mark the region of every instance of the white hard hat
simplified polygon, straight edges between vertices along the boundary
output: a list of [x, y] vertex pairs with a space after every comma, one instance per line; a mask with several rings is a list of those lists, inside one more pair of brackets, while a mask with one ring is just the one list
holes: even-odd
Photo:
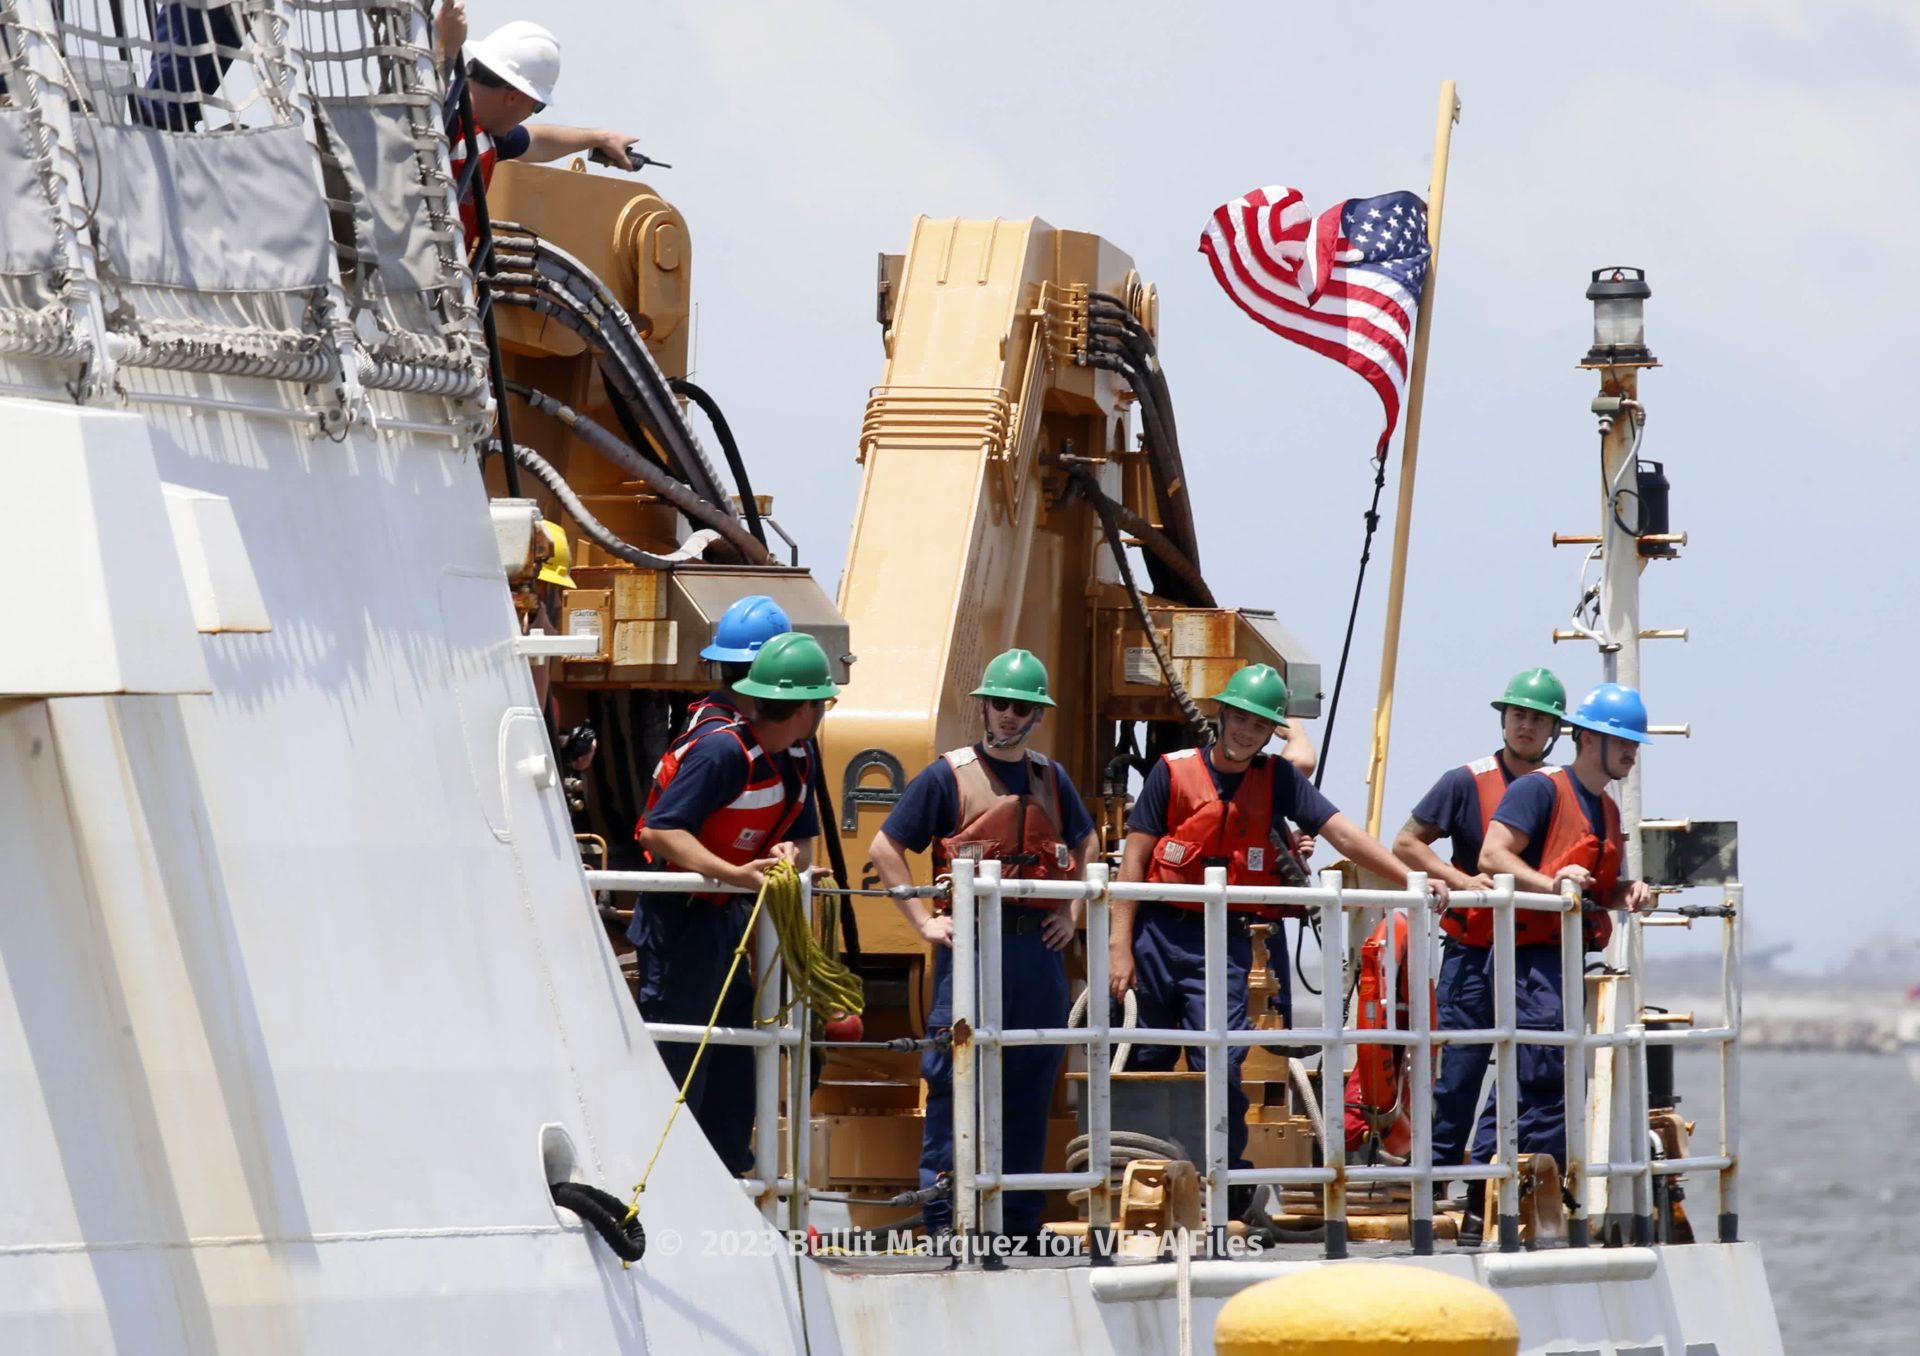
[[508, 84], [541, 105], [550, 103], [560, 70], [560, 43], [546, 27], [529, 21], [512, 21], [466, 47], [466, 57], [484, 66]]

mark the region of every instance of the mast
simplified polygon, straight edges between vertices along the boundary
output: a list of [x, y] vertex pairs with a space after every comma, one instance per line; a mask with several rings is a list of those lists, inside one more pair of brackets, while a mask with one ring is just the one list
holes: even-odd
[[[1589, 540], [1600, 552], [1602, 574], [1592, 630], [1572, 633], [1592, 637], [1600, 648], [1603, 680], [1641, 689], [1639, 576], [1650, 558], [1675, 555], [1665, 535], [1665, 500], [1650, 507], [1639, 475], [1639, 450], [1647, 413], [1638, 400], [1638, 371], [1658, 364], [1645, 344], [1643, 308], [1650, 289], [1640, 268], [1614, 267], [1595, 270], [1586, 296], [1595, 304], [1594, 344], [1579, 366], [1598, 372], [1601, 389], [1591, 405], [1601, 432], [1601, 520], [1599, 533]], [[1636, 918], [1617, 930], [1605, 951], [1605, 971], [1596, 979], [1590, 1023], [1596, 1032], [1615, 1032], [1640, 1022], [1640, 925]], [[1614, 1096], [1618, 1066], [1613, 1048], [1596, 1050], [1587, 1113], [1587, 1148], [1591, 1161], [1609, 1161], [1613, 1142], [1629, 1143], [1637, 1132], [1633, 1099]], [[1587, 1183], [1585, 1208], [1601, 1239], [1623, 1241], [1631, 1220], [1649, 1217], [1652, 1201], [1634, 1201], [1630, 1215], [1614, 1207], [1611, 1179], [1599, 1177]], [[1639, 879], [1642, 874], [1642, 766], [1638, 760], [1620, 788], [1619, 806], [1626, 847], [1622, 879]]]
[[1367, 777], [1369, 787], [1367, 829], [1376, 838], [1380, 831], [1409, 539], [1430, 330], [1435, 289], [1451, 130], [1459, 118], [1460, 106], [1453, 80], [1442, 82], [1437, 116], [1427, 218], [1430, 253], [1416, 324], [1415, 341], [1409, 385], [1378, 698], [1375, 708]]

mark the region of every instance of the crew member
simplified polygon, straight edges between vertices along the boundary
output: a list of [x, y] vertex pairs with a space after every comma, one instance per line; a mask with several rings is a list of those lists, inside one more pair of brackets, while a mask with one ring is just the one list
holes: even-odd
[[[1556, 893], [1564, 880], [1578, 884], [1591, 908], [1644, 910], [1653, 899], [1644, 882], [1620, 879], [1625, 846], [1617, 806], [1606, 790], [1609, 783], [1629, 775], [1641, 745], [1651, 742], [1645, 705], [1635, 689], [1605, 682], [1592, 690], [1570, 717], [1577, 754], [1570, 766], [1546, 768], [1514, 779], [1491, 816], [1478, 864], [1486, 875], [1511, 874], [1521, 892]], [[1516, 1022], [1522, 1029], [1559, 1031], [1563, 1025], [1559, 916], [1524, 909], [1516, 912]], [[1550, 1154], [1565, 1165], [1564, 1055], [1560, 1046], [1520, 1044], [1517, 1056], [1518, 1152]], [[1488, 1105], [1475, 1135], [1473, 1161], [1490, 1161], [1493, 1147], [1495, 1106]], [[1595, 916], [1602, 928], [1588, 932], [1589, 945], [1603, 945], [1611, 929], [1603, 914]]]
[[[523, 629], [540, 631], [548, 635], [564, 634], [558, 620], [561, 612], [559, 591], [578, 587], [570, 573], [571, 557], [570, 544], [563, 528], [549, 520], [543, 519], [539, 527], [549, 544], [549, 554], [541, 566], [530, 592], [532, 606], [528, 611]], [[550, 725], [554, 714], [548, 707], [550, 680], [549, 661], [542, 656], [530, 661], [538, 707], [549, 716]]]
[[[1064, 767], [1027, 745], [1051, 706], [1045, 666], [1027, 650], [1012, 649], [991, 660], [972, 696], [980, 699], [981, 741], [943, 754], [913, 778], [871, 842], [870, 860], [886, 888], [912, 884], [906, 853], [932, 849], [935, 874], [946, 872], [955, 858], [1001, 861], [1004, 878], [1069, 879], [1099, 849], [1094, 823]], [[1002, 1008], [1004, 1025], [1015, 1028], [1058, 1028], [1068, 1016], [1067, 980], [1061, 952], [1072, 942], [1080, 908], [1032, 901], [1008, 901], [1002, 913]], [[1005, 1172], [1036, 1173], [1043, 1165], [1050, 1098], [1064, 1051], [1048, 1046], [1008, 1048], [1003, 1057]], [[954, 1166], [951, 1053], [937, 1047], [922, 1054], [922, 1073], [928, 1087], [919, 1182], [927, 1188]], [[935, 973], [930, 1032], [951, 1026], [953, 921], [916, 898], [897, 901], [909, 923], [933, 948]], [[1038, 1192], [1011, 1192], [1004, 1197], [1004, 1225], [1010, 1236], [1037, 1234], [1044, 1197]], [[951, 1228], [951, 1200], [927, 1202], [922, 1215], [929, 1234]]]
[[[1551, 671], [1539, 666], [1514, 676], [1492, 708], [1501, 714], [1502, 747], [1493, 754], [1446, 771], [1420, 800], [1394, 841], [1393, 852], [1409, 869], [1424, 871], [1456, 890], [1492, 889], [1492, 878], [1480, 871], [1479, 862], [1487, 825], [1512, 781], [1543, 766], [1565, 714], [1565, 687]], [[1441, 924], [1446, 937], [1436, 995], [1439, 1028], [1450, 1030], [1490, 1029], [1494, 1021], [1491, 910], [1450, 910]], [[1492, 1048], [1484, 1045], [1446, 1046], [1433, 1091], [1432, 1153], [1435, 1166], [1450, 1167], [1462, 1162]], [[1443, 860], [1430, 845], [1442, 838], [1449, 840], [1452, 860]]]
[[[1388, 850], [1336, 809], [1290, 761], [1261, 752], [1275, 733], [1287, 728], [1285, 680], [1269, 665], [1241, 668], [1211, 700], [1218, 705], [1215, 738], [1208, 746], [1165, 754], [1147, 776], [1129, 817], [1120, 880], [1199, 885], [1209, 865], [1226, 865], [1229, 885], [1285, 885], [1281, 864], [1290, 847], [1289, 819], [1307, 832], [1321, 834], [1353, 862], [1403, 885], [1408, 871]], [[1206, 1030], [1203, 908], [1198, 902], [1144, 903], [1113, 901], [1109, 980], [1115, 998], [1134, 988], [1142, 1026]], [[1273, 908], [1234, 905], [1229, 919], [1226, 964], [1229, 1027], [1248, 1029], [1249, 919], [1276, 918], [1270, 953], [1285, 957], [1284, 932]], [[1244, 1166], [1247, 1102], [1239, 1079], [1246, 1046], [1232, 1050], [1229, 1083], [1229, 1151], [1234, 1166]], [[1143, 1071], [1171, 1069], [1178, 1051], [1170, 1047], [1135, 1047], [1130, 1067]], [[1277, 963], [1279, 1011], [1291, 1025], [1290, 977], [1285, 963]], [[1187, 1047], [1188, 1067], [1204, 1069], [1205, 1050]], [[1430, 887], [1444, 900], [1445, 884], [1435, 880]]]
[[[468, 28], [463, 0], [442, 0], [435, 41], [443, 70], [449, 72], [464, 48], [476, 143], [482, 161], [478, 173], [482, 190], [489, 186], [496, 161], [514, 159], [544, 162], [583, 152], [599, 151], [616, 169], [632, 169], [627, 148], [638, 138], [616, 130], [527, 123], [550, 103], [560, 74], [560, 46], [556, 37], [542, 25], [524, 20], [511, 21], [467, 47]], [[454, 82], [449, 78], [447, 119], [451, 173], [456, 184], [461, 180], [466, 157], [465, 124], [458, 117]], [[469, 242], [478, 228], [470, 192], [459, 204]]]
[[[577, 817], [585, 811], [585, 785], [582, 776], [592, 764], [597, 748], [597, 735], [588, 721], [562, 730], [558, 700], [551, 691], [551, 663], [543, 656], [529, 661], [538, 706], [547, 724], [550, 741], [568, 771], [561, 781], [570, 812]], [[570, 573], [571, 553], [566, 532], [557, 524], [543, 518], [540, 527], [550, 549], [530, 590], [532, 605], [523, 619], [523, 629], [554, 635], [565, 633], [559, 619], [562, 610], [561, 591], [578, 587]]]
[[[639, 835], [643, 847], [663, 869], [691, 871], [753, 892], [763, 885], [765, 871], [781, 860], [807, 870], [820, 823], [809, 793], [809, 759], [803, 748], [836, 693], [827, 657], [815, 639], [788, 632], [766, 642], [734, 690], [748, 701], [744, 721], [702, 724], [670, 749], [656, 771]], [[639, 1008], [646, 1021], [703, 1026], [708, 1023], [752, 911], [752, 896], [732, 894], [667, 895], [642, 893], [627, 935], [637, 950]], [[753, 1057], [748, 1047], [709, 1045], [687, 1092], [687, 1103], [728, 1170], [740, 1175], [753, 1168]], [[753, 980], [743, 967], [725, 993], [718, 1024], [730, 1027], [751, 1027]], [[662, 1042], [661, 1059], [677, 1083], [685, 1079], [696, 1049], [690, 1043]]]

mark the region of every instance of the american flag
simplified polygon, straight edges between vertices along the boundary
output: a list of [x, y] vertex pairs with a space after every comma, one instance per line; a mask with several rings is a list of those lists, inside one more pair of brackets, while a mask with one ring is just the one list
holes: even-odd
[[1406, 191], [1343, 202], [1314, 217], [1298, 189], [1266, 186], [1223, 205], [1214, 212], [1199, 243], [1222, 287], [1249, 316], [1278, 334], [1354, 369], [1372, 385], [1382, 402], [1387, 422], [1375, 452], [1382, 456], [1396, 426], [1412, 350], [1415, 315], [1430, 258], [1425, 205], [1419, 197]]

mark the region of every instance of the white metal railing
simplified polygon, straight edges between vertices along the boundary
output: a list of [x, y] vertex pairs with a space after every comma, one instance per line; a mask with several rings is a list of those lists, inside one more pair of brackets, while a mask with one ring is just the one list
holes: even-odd
[[[1690, 1172], [1716, 1173], [1721, 1241], [1736, 1236], [1742, 887], [1729, 883], [1719, 915], [1723, 922], [1721, 1015], [1713, 1027], [1650, 1031], [1638, 1020], [1638, 992], [1630, 994], [1632, 1022], [1617, 1032], [1585, 1030], [1585, 978], [1578, 896], [1519, 893], [1511, 876], [1498, 876], [1493, 891], [1453, 891], [1453, 907], [1487, 907], [1493, 912], [1494, 1026], [1476, 1030], [1437, 1030], [1425, 996], [1432, 978], [1439, 923], [1420, 873], [1403, 890], [1349, 889], [1338, 871], [1323, 872], [1319, 887], [1228, 887], [1224, 868], [1208, 867], [1202, 886], [1114, 882], [1105, 863], [1092, 863], [1079, 881], [1005, 880], [998, 861], [953, 864], [952, 1038], [955, 1229], [964, 1236], [1002, 1230], [1004, 1194], [1011, 1190], [1087, 1190], [1092, 1233], [1111, 1228], [1112, 1025], [1106, 1001], [1111, 901], [1201, 903], [1206, 955], [1206, 1030], [1130, 1028], [1129, 1043], [1204, 1047], [1205, 1160], [1202, 1168], [1207, 1220], [1218, 1236], [1228, 1215], [1228, 1189], [1241, 1184], [1321, 1187], [1329, 1258], [1347, 1254], [1348, 1184], [1407, 1184], [1411, 1189], [1411, 1243], [1416, 1254], [1432, 1251], [1435, 1180], [1498, 1181], [1496, 1239], [1503, 1252], [1518, 1249], [1517, 1056], [1521, 1044], [1564, 1048], [1568, 1246], [1588, 1245], [1588, 1183], [1624, 1179], [1631, 1185], [1636, 1242], [1651, 1242], [1655, 1177]], [[746, 1184], [771, 1222], [782, 1199], [797, 1197], [804, 1228], [811, 1137], [802, 1132], [788, 1175], [778, 1172], [779, 1051], [790, 1050], [788, 1114], [806, 1116], [808, 1013], [799, 1005], [780, 1015], [778, 953], [769, 921], [762, 917], [754, 938], [756, 1029], [649, 1025], [655, 1039], [753, 1046], [756, 1054], [756, 1164]], [[1322, 1060], [1322, 1162], [1310, 1167], [1229, 1169], [1228, 1052], [1234, 1046], [1318, 1046]], [[1228, 917], [1233, 904], [1297, 906], [1317, 915], [1322, 940], [1319, 1025], [1286, 1029], [1235, 1029], [1228, 1024], [1226, 963]], [[1083, 901], [1086, 905], [1089, 1007], [1086, 1027], [1006, 1029], [1002, 1023], [1001, 963], [1002, 911], [1008, 901]], [[1088, 1168], [1080, 1172], [1004, 1173], [1002, 1053], [1009, 1046], [1078, 1046], [1087, 1052]], [[1703, 1043], [1720, 1047], [1719, 1153], [1671, 1159], [1653, 1157], [1648, 1127], [1646, 1049]], [[1396, 1045], [1409, 1049], [1411, 1148], [1405, 1165], [1347, 1165], [1343, 1089], [1350, 1046]], [[1495, 1162], [1432, 1166], [1432, 1052], [1448, 1045], [1491, 1045], [1494, 1072]], [[1408, 1002], [1402, 1027], [1394, 946], [1384, 948], [1385, 1028], [1353, 1028], [1346, 1013], [1347, 915], [1384, 919], [1397, 910], [1407, 915]], [[1561, 914], [1562, 1025], [1558, 1031], [1517, 1027], [1514, 943], [1516, 909]], [[1625, 1076], [1612, 1084], [1637, 1132], [1605, 1162], [1586, 1158], [1588, 1056], [1608, 1048], [1624, 1053]], [[598, 891], [744, 893], [692, 874], [587, 871], [587, 883]], [[1640, 955], [1639, 917], [1632, 916], [1631, 955]]]
[[[763, 912], [754, 927], [751, 974], [743, 967], [735, 982], [757, 986], [753, 1029], [649, 1023], [648, 1030], [655, 1040], [753, 1047], [755, 1058], [755, 1158], [753, 1176], [742, 1181], [770, 1223], [778, 1223], [779, 1202], [796, 1198], [804, 1215], [810, 1164], [808, 1065], [809, 1014], [804, 1004], [796, 1002], [782, 1015], [779, 997], [781, 964], [776, 935], [769, 917]], [[691, 873], [588, 870], [584, 873], [590, 889], [642, 893], [749, 894], [745, 890]], [[790, 1052], [787, 1097], [788, 1113], [800, 1124], [788, 1173], [780, 1173], [780, 1063], [782, 1049]], [[810, 876], [802, 872], [802, 906], [812, 918], [813, 898]]]

